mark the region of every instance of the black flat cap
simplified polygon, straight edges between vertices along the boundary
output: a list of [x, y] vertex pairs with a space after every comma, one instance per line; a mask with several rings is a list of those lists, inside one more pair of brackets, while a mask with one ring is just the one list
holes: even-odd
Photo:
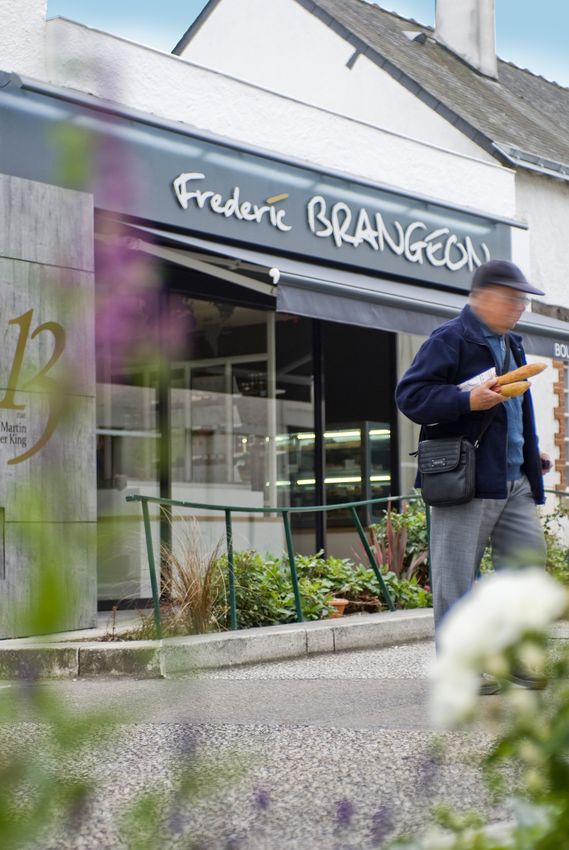
[[471, 290], [480, 289], [496, 285], [506, 286], [527, 293], [537, 295], [544, 295], [545, 293], [530, 284], [521, 270], [518, 266], [511, 262], [503, 260], [492, 260], [483, 264], [477, 268], [472, 279]]

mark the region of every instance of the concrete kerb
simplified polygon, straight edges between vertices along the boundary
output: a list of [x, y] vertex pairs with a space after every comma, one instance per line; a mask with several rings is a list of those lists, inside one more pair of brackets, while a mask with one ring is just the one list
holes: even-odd
[[415, 610], [348, 617], [344, 620], [321, 621], [245, 630], [220, 634], [176, 639], [165, 641], [162, 651], [162, 674], [166, 676], [198, 669], [207, 669], [265, 662], [325, 653], [368, 648], [378, 648], [432, 638], [433, 634], [432, 609], [416, 609]]
[[0, 679], [16, 679], [26, 675], [42, 678], [116, 677], [156, 678], [193, 672], [197, 670], [228, 667], [302, 657], [314, 654], [371, 648], [379, 648], [433, 638], [433, 618], [431, 609], [414, 609], [386, 613], [350, 616], [345, 618], [176, 638], [159, 641], [66, 641], [64, 634], [58, 637], [58, 643], [9, 641], [5, 647], [0, 641]]
[[26, 645], [15, 648], [2, 648], [0, 643], [0, 679], [9, 680], [21, 679], [72, 678], [78, 676], [79, 666], [79, 651], [76, 646], [32, 645]]

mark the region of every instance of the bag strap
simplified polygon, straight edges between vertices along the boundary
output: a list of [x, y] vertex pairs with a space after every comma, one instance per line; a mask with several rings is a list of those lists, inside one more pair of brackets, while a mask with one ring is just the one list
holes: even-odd
[[[493, 419], [497, 411], [497, 405], [489, 411], [484, 421], [480, 432], [474, 444], [474, 448], [478, 450], [482, 439]], [[501, 370], [497, 373], [501, 375], [508, 370], [510, 350], [511, 351], [509, 334], [507, 332], [504, 337], [505, 349]]]
[[[480, 445], [481, 441], [493, 419], [497, 411], [498, 404], [489, 411], [483, 423], [478, 437], [474, 443], [474, 448], [478, 449]], [[497, 374], [503, 374], [508, 371], [509, 357], [511, 349], [510, 338], [507, 332], [504, 337], [505, 348], [504, 357], [501, 368]], [[420, 443], [426, 435], [426, 426], [421, 425], [419, 440]], [[418, 452], [410, 452], [410, 456], [417, 456]]]

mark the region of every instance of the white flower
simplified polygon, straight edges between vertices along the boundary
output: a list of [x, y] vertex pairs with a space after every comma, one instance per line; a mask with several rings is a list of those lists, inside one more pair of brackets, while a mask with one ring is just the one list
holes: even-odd
[[499, 678], [503, 678], [508, 675], [510, 668], [508, 660], [503, 654], [496, 654], [485, 658], [484, 671], [485, 672]]
[[441, 728], [445, 728], [456, 725], [469, 719], [476, 704], [479, 686], [479, 675], [467, 667], [456, 666], [437, 658], [433, 670], [434, 687], [431, 693], [430, 702], [430, 714], [435, 724]]
[[536, 707], [535, 698], [535, 692], [521, 688], [509, 690], [506, 696], [509, 707], [519, 720], [524, 719], [534, 719]]
[[535, 672], [543, 672], [546, 666], [547, 658], [544, 648], [535, 644], [535, 642], [527, 641], [523, 641], [517, 651], [517, 657], [522, 667]]
[[459, 601], [445, 619], [441, 629], [439, 643], [442, 655], [450, 655], [464, 659], [477, 658], [488, 653], [496, 653], [514, 644], [528, 631], [543, 631], [562, 615], [567, 606], [567, 593], [556, 580], [538, 568], [529, 568], [521, 571], [502, 571], [485, 577], [474, 586], [473, 590]]
[[479, 673], [489, 667], [500, 669], [499, 657], [502, 652], [518, 643], [529, 632], [543, 632], [564, 613], [568, 605], [568, 593], [559, 583], [541, 569], [529, 568], [518, 571], [504, 571], [485, 577], [475, 585], [473, 589], [454, 606], [442, 625], [439, 637], [439, 655], [433, 669], [434, 687], [431, 702], [432, 717], [438, 725], [453, 725], [467, 718], [475, 707], [479, 684]]
[[539, 767], [544, 763], [545, 756], [540, 747], [534, 742], [526, 739], [521, 741], [518, 751], [521, 758], [528, 765], [533, 765]]

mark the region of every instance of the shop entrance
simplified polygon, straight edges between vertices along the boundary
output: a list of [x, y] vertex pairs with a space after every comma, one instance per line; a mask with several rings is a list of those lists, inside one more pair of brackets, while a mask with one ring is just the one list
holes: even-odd
[[[321, 434], [322, 480], [316, 488], [323, 494], [319, 501], [332, 504], [385, 497], [398, 491], [398, 478], [396, 413], [394, 401], [395, 377], [395, 334], [333, 322], [320, 322], [323, 410], [323, 429]], [[326, 553], [338, 556], [352, 557], [357, 544], [349, 511], [330, 511], [309, 521], [323, 520]], [[318, 451], [318, 434], [298, 434], [296, 450], [301, 458]], [[379, 518], [382, 509], [366, 507], [358, 510], [362, 524], [367, 525]], [[305, 480], [299, 479], [298, 502], [302, 502], [302, 485]]]

